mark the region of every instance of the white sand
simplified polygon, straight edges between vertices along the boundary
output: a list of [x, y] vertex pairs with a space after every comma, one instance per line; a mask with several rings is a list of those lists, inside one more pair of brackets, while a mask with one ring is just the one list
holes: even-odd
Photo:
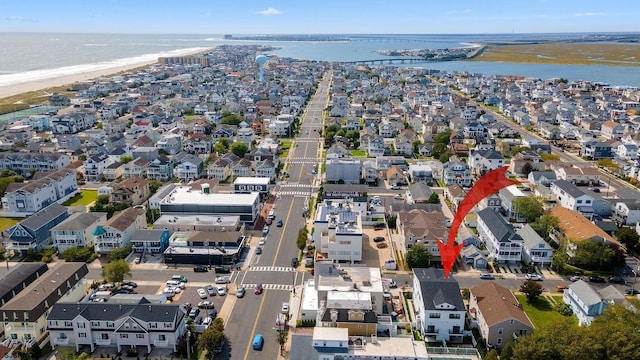
[[[155, 60], [129, 64], [124, 66], [113, 67], [74, 74], [31, 81], [5, 86], [0, 86], [0, 99], [11, 96], [33, 91], [42, 90], [54, 87], [69, 85], [81, 81], [85, 81], [115, 74], [140, 67], [152, 65], [157, 63], [157, 59]], [[172, 54], [171, 56], [184, 56], [202, 53], [209, 50], [199, 49]]]

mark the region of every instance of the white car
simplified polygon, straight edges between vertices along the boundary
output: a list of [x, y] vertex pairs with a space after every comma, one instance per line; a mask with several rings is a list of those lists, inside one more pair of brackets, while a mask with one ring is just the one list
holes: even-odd
[[289, 304], [287, 303], [282, 303], [282, 305], [281, 312], [285, 314], [289, 312]]
[[218, 284], [225, 284], [229, 283], [229, 278], [227, 277], [220, 276], [215, 278], [215, 283]]
[[180, 282], [176, 287], [180, 289], [184, 289], [186, 288], [186, 284], [184, 282]]
[[220, 286], [218, 286], [217, 288], [216, 286], [216, 290], [219, 296], [223, 296], [226, 295], [226, 292], [224, 287]]
[[171, 287], [170, 289], [176, 294], [181, 293], [181, 291], [182, 291], [180, 287]]
[[537, 274], [526, 274], [525, 277], [526, 280], [537, 281], [541, 281], [543, 280], [541, 276]]
[[207, 299], [208, 296], [206, 292], [203, 288], [199, 288], [198, 290], [197, 288], [197, 293], [201, 299]]
[[259, 241], [259, 245], [265, 245], [266, 241], [266, 237], [261, 237]]
[[398, 194], [394, 196], [394, 199], [399, 200], [403, 200], [404, 198], [402, 194]]

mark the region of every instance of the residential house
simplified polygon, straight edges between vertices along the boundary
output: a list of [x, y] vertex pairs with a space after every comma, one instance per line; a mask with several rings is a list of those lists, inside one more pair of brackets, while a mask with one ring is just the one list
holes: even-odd
[[70, 158], [68, 155], [61, 153], [31, 153], [9, 152], [0, 152], [0, 168], [12, 170], [18, 174], [26, 177], [31, 175], [30, 173], [32, 169], [39, 171], [53, 171], [61, 169], [69, 165], [70, 163]]
[[447, 220], [441, 212], [437, 211], [428, 212], [420, 209], [413, 209], [408, 211], [402, 210], [397, 213], [397, 228], [403, 252], [405, 252], [416, 244], [422, 244], [428, 250], [432, 257], [432, 262], [440, 262], [440, 253], [437, 241], [446, 241], [449, 232], [447, 226]]
[[207, 154], [211, 153], [213, 143], [210, 137], [205, 135], [197, 134], [190, 134], [187, 140], [184, 141], [183, 147], [184, 151], [190, 154]]
[[324, 201], [318, 204], [315, 221], [316, 243], [318, 247], [318, 251], [326, 255], [328, 260], [358, 262], [362, 260], [362, 238], [363, 236], [361, 212], [356, 210], [356, 205], [353, 201], [349, 201], [344, 199], [336, 200], [325, 199]]
[[238, 177], [249, 177], [253, 176], [254, 172], [253, 163], [252, 165], [251, 161], [245, 158], [243, 158], [238, 161], [233, 163], [231, 167], [231, 171], [233, 176]]
[[464, 263], [471, 266], [476, 269], [483, 270], [487, 268], [488, 264], [488, 260], [484, 254], [484, 252], [478, 248], [475, 244], [466, 244], [461, 251], [460, 255]]
[[407, 189], [407, 202], [410, 198], [411, 203], [416, 204], [422, 204], [420, 203], [427, 204], [433, 192], [429, 186], [425, 183], [418, 183], [410, 184]]
[[123, 166], [123, 171], [122, 175], [124, 178], [141, 177], [146, 176], [147, 172], [148, 165], [150, 161], [142, 158], [137, 158], [134, 160], [129, 162]]
[[57, 203], [54, 203], [28, 217], [9, 229], [9, 240], [7, 245], [7, 249], [24, 255], [28, 250], [38, 251], [50, 247], [51, 243], [51, 237], [50, 230], [64, 220], [69, 217], [67, 208]]
[[100, 346], [116, 348], [118, 352], [140, 346], [144, 347], [147, 353], [151, 352], [153, 348], [164, 348], [177, 351], [178, 344], [186, 332], [186, 315], [180, 304], [155, 304], [143, 297], [138, 303], [130, 303], [90, 302], [74, 303], [66, 302], [53, 304], [46, 321], [46, 325], [50, 335], [50, 339], [53, 346], [74, 346], [76, 351], [80, 352], [82, 346], [88, 346], [93, 353]]
[[107, 214], [98, 212], [89, 212], [87, 213], [75, 213], [65, 220], [51, 229], [51, 236], [54, 248], [60, 253], [64, 252], [66, 249], [74, 247], [83, 247], [94, 248], [94, 238], [93, 233], [98, 226], [106, 224], [107, 218]]
[[505, 164], [505, 159], [501, 154], [494, 150], [471, 150], [469, 154], [468, 161], [471, 172], [477, 176], [481, 176], [485, 174], [490, 171], [503, 167]]
[[458, 283], [452, 274], [445, 278], [443, 270], [434, 268], [413, 268], [413, 301], [417, 322], [416, 327], [422, 334], [425, 340], [441, 342], [443, 341], [457, 343], [462, 342], [466, 311]]
[[102, 180], [103, 176], [104, 169], [109, 165], [109, 156], [103, 153], [98, 153], [88, 157], [84, 162], [84, 176], [86, 181], [93, 182], [98, 182]]
[[489, 207], [478, 212], [477, 223], [477, 228], [480, 240], [484, 243], [488, 250], [490, 258], [501, 263], [516, 263], [521, 261], [522, 253], [523, 239], [503, 217]]
[[509, 172], [521, 176], [525, 175], [526, 170], [532, 172], [540, 169], [543, 161], [538, 153], [531, 151], [522, 151], [511, 158], [509, 168]]
[[174, 155], [179, 153], [182, 149], [182, 141], [183, 137], [179, 134], [168, 133], [161, 136], [163, 137], [157, 141], [155, 145], [158, 149], [162, 150], [165, 154]]
[[528, 264], [534, 265], [543, 268], [550, 268], [553, 257], [553, 248], [541, 237], [538, 234], [529, 224], [525, 224], [524, 226], [516, 231], [523, 240], [522, 260]]
[[49, 266], [51, 268], [17, 294], [0, 308], [0, 315], [4, 329], [5, 337], [23, 344], [28, 348], [37, 343], [43, 343], [48, 335], [46, 317], [50, 312], [52, 306], [59, 302], [73, 302], [75, 306], [86, 295], [88, 269], [86, 263], [68, 262], [60, 262]]
[[97, 254], [107, 254], [115, 248], [125, 247], [130, 245], [131, 234], [137, 230], [146, 228], [146, 217], [144, 209], [132, 208], [128, 208], [117, 212], [103, 225], [97, 226], [93, 233], [95, 243], [94, 247]]
[[457, 184], [463, 187], [470, 187], [472, 182], [472, 176], [471, 171], [468, 165], [464, 162], [458, 161], [457, 157], [452, 157], [449, 162], [445, 163], [443, 166], [442, 175], [442, 179], [446, 186]]
[[362, 170], [362, 162], [358, 159], [327, 159], [325, 165], [326, 173], [325, 175], [326, 181], [333, 182], [343, 182], [347, 184], [359, 184], [360, 182]]
[[420, 163], [415, 164], [410, 164], [409, 167], [408, 172], [412, 182], [420, 182], [428, 184], [431, 184], [433, 180], [433, 170], [431, 166], [426, 164]]
[[551, 237], [556, 243], [560, 244], [559, 236], [564, 236], [568, 241], [566, 252], [570, 257], [574, 256], [577, 249], [577, 245], [585, 240], [602, 242], [616, 246], [621, 245], [612, 237], [594, 224], [577, 211], [571, 210], [560, 206], [556, 206], [549, 211], [548, 215], [554, 216], [559, 219], [558, 232], [552, 232]]
[[[362, 303], [369, 304], [369, 308], [364, 307], [361, 303], [348, 301], [337, 301], [329, 298], [335, 293], [344, 294], [344, 292], [329, 292], [327, 301], [329, 304], [321, 316], [322, 327], [343, 328], [348, 329], [349, 336], [371, 336], [377, 333], [377, 325], [378, 319], [375, 311], [371, 309], [371, 297], [370, 293], [356, 293], [353, 295], [365, 298], [368, 294], [369, 300], [363, 299]], [[340, 297], [344, 298], [344, 295]]]
[[169, 229], [140, 229], [132, 232], [130, 239], [132, 247], [134, 253], [145, 255], [156, 255], [163, 254], [169, 244], [170, 234]]
[[230, 159], [225, 157], [221, 157], [214, 161], [209, 163], [207, 170], [207, 177], [211, 179], [217, 179], [223, 181], [230, 177], [232, 175], [231, 166], [234, 162]]
[[32, 214], [45, 208], [55, 202], [63, 202], [77, 194], [78, 190], [76, 171], [69, 169], [63, 169], [51, 172], [37, 172], [29, 182], [21, 183], [10, 183], [6, 189], [5, 195], [2, 199], [3, 208], [10, 214]]
[[527, 177], [528, 182], [529, 182], [537, 187], [542, 186], [549, 186], [557, 180], [555, 171], [531, 171]]
[[604, 122], [601, 126], [601, 130], [600, 135], [606, 139], [618, 139], [618, 140], [622, 138], [624, 134], [625, 127], [622, 125], [613, 121], [609, 120]]
[[557, 200], [561, 206], [572, 210], [576, 210], [584, 214], [588, 214], [593, 213], [592, 203], [594, 198], [588, 195], [571, 182], [564, 180], [558, 180], [551, 184], [550, 190], [556, 195]]
[[362, 177], [367, 184], [376, 184], [379, 180], [379, 173], [377, 169], [375, 161], [370, 160], [362, 161]]
[[106, 166], [103, 170], [102, 175], [105, 181], [113, 181], [122, 178], [124, 170], [124, 164], [118, 161], [114, 161], [116, 162], [112, 162]]
[[387, 182], [391, 185], [406, 185], [407, 181], [406, 177], [401, 169], [397, 166], [393, 166], [385, 172], [385, 176], [387, 180]]
[[580, 155], [587, 158], [591, 160], [597, 160], [607, 158], [613, 158], [614, 156], [613, 150], [611, 145], [605, 142], [592, 140], [582, 143]]
[[194, 155], [183, 152], [175, 156], [172, 161], [177, 164], [175, 168], [175, 172], [178, 179], [183, 182], [188, 182], [192, 180], [201, 178], [204, 172], [204, 163], [202, 159]]
[[600, 183], [600, 174], [597, 168], [591, 167], [560, 167], [555, 170], [557, 179], [565, 180], [579, 186], [598, 186]]
[[479, 329], [480, 334], [489, 347], [499, 349], [512, 340], [512, 339], [532, 333], [534, 326], [531, 321], [523, 310], [521, 305], [511, 291], [493, 281], [472, 287], [470, 290], [469, 307], [469, 312], [472, 324]]
[[167, 181], [173, 177], [173, 162], [166, 157], [162, 156], [158, 156], [152, 160], [147, 164], [147, 169], [146, 173], [149, 180]]
[[640, 201], [635, 199], [630, 200], [626, 200], [616, 201], [613, 209], [613, 213], [612, 220], [619, 226], [634, 226], [640, 222]]
[[380, 136], [370, 136], [368, 142], [367, 150], [368, 152], [368, 156], [371, 157], [375, 157], [375, 158], [384, 156], [385, 148], [384, 139]]
[[517, 211], [517, 199], [528, 196], [515, 185], [510, 185], [509, 187], [503, 188], [498, 191], [498, 196], [500, 200], [501, 211], [509, 221], [520, 222], [525, 222], [526, 218]]
[[452, 210], [455, 211], [466, 195], [466, 190], [457, 184], [452, 184], [454, 185], [447, 186], [444, 191], [444, 197], [452, 203]]
[[623, 303], [625, 298], [612, 284], [606, 288], [597, 290], [583, 280], [579, 280], [569, 285], [568, 289], [563, 292], [563, 301], [571, 308], [578, 319], [579, 326], [589, 326], [594, 318], [602, 314], [609, 304], [619, 303]]
[[142, 204], [150, 195], [150, 188], [149, 190], [150, 181], [139, 177], [134, 177], [123, 180], [119, 183], [114, 185], [111, 194], [111, 202], [118, 203], [126, 203], [133, 206]]
[[634, 160], [638, 159], [638, 146], [634, 144], [619, 144], [616, 149], [616, 153], [617, 157], [623, 160]]

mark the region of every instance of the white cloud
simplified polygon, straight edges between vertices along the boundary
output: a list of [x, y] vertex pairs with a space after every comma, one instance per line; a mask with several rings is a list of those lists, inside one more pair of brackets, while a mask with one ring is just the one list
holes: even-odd
[[8, 21], [29, 22], [33, 22], [37, 21], [35, 19], [18, 16], [9, 16], [4, 19]]
[[263, 16], [280, 15], [281, 13], [282, 12], [277, 9], [273, 8], [268, 8], [268, 9], [260, 11], [258, 13]]
[[590, 16], [600, 16], [605, 14], [600, 13], [590, 12], [586, 12], [584, 13], [577, 13], [573, 15], [577, 17]]

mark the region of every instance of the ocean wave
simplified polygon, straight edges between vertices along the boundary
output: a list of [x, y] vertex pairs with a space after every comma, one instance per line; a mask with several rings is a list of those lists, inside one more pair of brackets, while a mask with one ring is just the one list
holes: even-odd
[[52, 69], [44, 69], [34, 70], [5, 74], [0, 74], [0, 87], [4, 86], [8, 86], [36, 81], [43, 80], [92, 72], [130, 66], [135, 67], [136, 65], [154, 62], [160, 57], [175, 56], [180, 56], [209, 49], [205, 47], [194, 47], [189, 48], [146, 54], [134, 57], [116, 59], [109, 61], [69, 66]]

